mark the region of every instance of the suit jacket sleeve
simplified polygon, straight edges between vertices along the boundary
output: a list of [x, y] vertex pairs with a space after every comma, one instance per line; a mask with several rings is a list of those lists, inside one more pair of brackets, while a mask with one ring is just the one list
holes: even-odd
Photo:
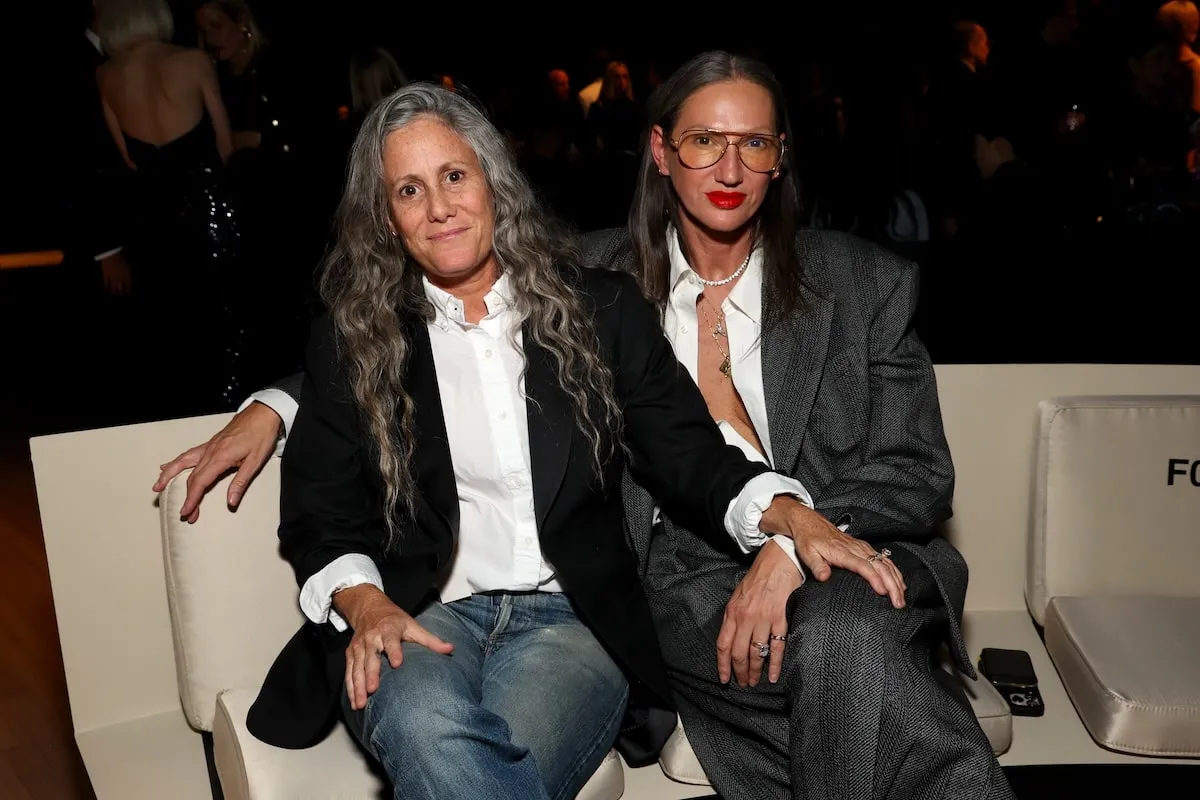
[[728, 506], [750, 479], [769, 470], [763, 464], [748, 461], [738, 448], [727, 445], [711, 416], [695, 382], [677, 360], [651, 305], [644, 299], [632, 276], [614, 273], [613, 280], [619, 284], [620, 326], [616, 389], [624, 411], [625, 441], [631, 452], [630, 472], [673, 520], [695, 532], [707, 535], [724, 547], [730, 543], [724, 520]]
[[900, 535], [924, 536], [949, 516], [954, 483], [954, 472], [949, 448], [944, 434], [933, 366], [912, 325], [918, 293], [917, 267], [907, 263], [894, 272], [898, 275], [872, 321], [869, 334], [869, 387], [871, 408], [869, 430], [857, 468], [835, 477], [818, 495], [816, 509], [836, 523], [849, 515], [849, 533], [861, 537]]
[[296, 403], [300, 403], [303, 387], [306, 382], [305, 373], [296, 373], [279, 380], [275, 382], [266, 388], [278, 390], [284, 392], [290, 396]]
[[353, 553], [366, 555], [379, 564], [383, 528], [383, 501], [363, 469], [362, 454], [367, 445], [342, 359], [338, 356], [331, 323], [326, 315], [315, 320], [307, 353], [307, 367], [304, 379], [305, 404], [300, 407], [281, 464], [281, 519], [278, 532], [283, 556], [292, 564], [299, 586], [338, 557]]

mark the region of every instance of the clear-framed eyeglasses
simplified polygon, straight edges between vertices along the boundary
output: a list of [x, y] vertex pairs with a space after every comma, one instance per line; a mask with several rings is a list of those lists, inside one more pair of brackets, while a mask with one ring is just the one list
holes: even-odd
[[676, 139], [669, 140], [670, 145], [676, 152], [682, 165], [691, 169], [703, 169], [718, 163], [731, 145], [735, 147], [742, 164], [749, 170], [760, 173], [771, 173], [779, 168], [787, 149], [781, 137], [769, 134], [747, 133], [695, 129], [682, 132]]

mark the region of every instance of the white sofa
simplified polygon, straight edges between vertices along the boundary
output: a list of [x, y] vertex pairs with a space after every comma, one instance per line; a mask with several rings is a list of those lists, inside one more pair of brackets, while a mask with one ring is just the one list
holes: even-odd
[[[371, 797], [375, 786], [348, 739], [331, 738], [319, 757], [290, 762], [244, 735], [244, 713], [266, 666], [299, 619], [290, 571], [273, 556], [274, 531], [251, 523], [252, 531], [233, 533], [257, 515], [273, 513], [278, 489], [272, 468], [263, 473], [236, 515], [223, 509], [224, 484], [205, 502], [200, 525], [168, 534], [165, 554], [160, 517], [170, 520], [179, 503], [178, 485], [165, 494], [163, 509], [149, 487], [161, 462], [215, 432], [227, 417], [214, 416], [37, 437], [31, 446], [76, 739], [99, 800], [212, 797], [200, 731], [212, 726], [214, 757], [227, 797]], [[1024, 593], [1040, 400], [1084, 394], [1200, 394], [1200, 369], [1168, 366], [954, 365], [937, 367], [943, 415], [959, 475], [949, 535], [973, 567], [964, 628], [972, 654], [986, 646], [1025, 649], [1032, 655], [1046, 703], [1045, 717], [1011, 719], [1011, 744], [1000, 757], [1003, 764], [1148, 763], [1153, 760], [1097, 746], [1072, 705], [1026, 608]], [[624, 798], [686, 798], [712, 793], [681, 739], [674, 740], [661, 766], [630, 769], [616, 760], [607, 766], [612, 781], [624, 780]], [[171, 566], [189, 562], [189, 548], [200, 546], [240, 553], [193, 583]], [[251, 562], [268, 564], [269, 580], [289, 590], [266, 598], [244, 594], [265, 581], [248, 579]], [[236, 652], [209, 652], [194, 643], [227, 637], [228, 627], [244, 645]], [[321, 790], [318, 782], [333, 775], [336, 762], [338, 793]], [[207, 586], [218, 589], [208, 610], [200, 610]], [[991, 687], [966, 686], [982, 698]]]

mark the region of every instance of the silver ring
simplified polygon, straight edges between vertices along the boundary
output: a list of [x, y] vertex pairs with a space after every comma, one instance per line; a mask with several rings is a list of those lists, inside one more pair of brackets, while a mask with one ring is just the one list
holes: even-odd
[[868, 557], [865, 557], [869, 564], [891, 557], [891, 551], [886, 548], [884, 550], [875, 553]]
[[770, 647], [769, 643], [761, 642], [752, 642], [752, 644], [758, 648], [758, 656], [763, 659], [767, 659], [770, 654]]

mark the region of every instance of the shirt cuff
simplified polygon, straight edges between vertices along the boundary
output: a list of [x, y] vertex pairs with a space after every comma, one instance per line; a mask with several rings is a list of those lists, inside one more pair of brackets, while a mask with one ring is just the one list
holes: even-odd
[[282, 454], [286, 441], [299, 409], [299, 405], [293, 397], [283, 390], [272, 388], [267, 388], [254, 393], [241, 404], [238, 409], [239, 413], [256, 401], [266, 405], [279, 415], [283, 423], [283, 430], [276, 446], [275, 455], [278, 456]]
[[122, 247], [118, 247], [103, 252], [94, 256], [94, 261], [99, 262], [105, 259], [122, 252], [123, 248]]
[[810, 494], [799, 481], [774, 472], [768, 472], [759, 475], [747, 482], [739, 494], [729, 504], [724, 520], [726, 529], [742, 551], [747, 554], [760, 548], [767, 541], [767, 536], [759, 527], [762, 516], [777, 495], [793, 496], [810, 508], [814, 505]]
[[301, 590], [299, 600], [301, 609], [307, 618], [318, 624], [329, 621], [339, 633], [349, 628], [346, 622], [332, 607], [332, 598], [336, 592], [362, 584], [371, 584], [383, 591], [383, 581], [377, 567], [371, 558], [362, 554], [353, 553], [339, 557], [307, 580]]
[[785, 535], [781, 534], [773, 534], [769, 538], [783, 550], [796, 567], [799, 572], [802, 586], [806, 579], [806, 574], [796, 551], [794, 541]]

